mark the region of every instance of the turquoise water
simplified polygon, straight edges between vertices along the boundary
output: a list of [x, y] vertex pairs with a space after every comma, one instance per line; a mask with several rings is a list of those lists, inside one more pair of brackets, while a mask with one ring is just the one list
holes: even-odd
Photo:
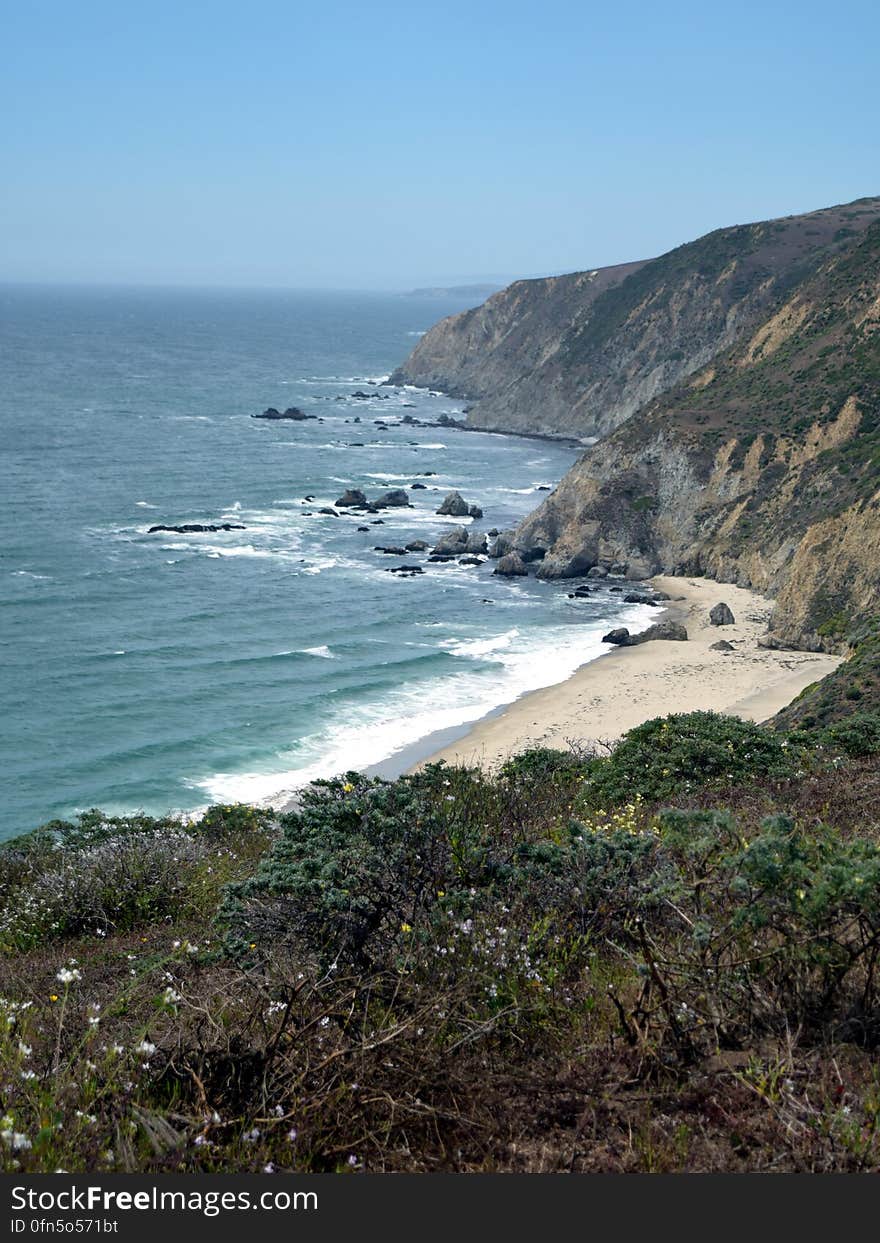
[[[6, 776], [0, 837], [93, 805], [113, 811], [191, 809], [222, 799], [274, 799], [314, 776], [375, 763], [433, 731], [475, 719], [526, 690], [559, 680], [595, 654], [609, 619], [637, 621], [643, 612], [603, 594], [590, 601], [569, 601], [565, 586], [495, 579], [487, 566], [427, 565], [423, 576], [402, 579], [385, 571], [401, 560], [374, 552], [373, 545], [434, 537], [452, 524], [433, 512], [453, 486], [484, 509], [483, 528], [509, 526], [538, 502], [540, 485], [555, 484], [577, 454], [571, 447], [507, 437], [373, 423], [459, 412], [461, 405], [438, 394], [383, 388], [387, 400], [352, 398], [357, 389], [372, 392], [432, 322], [460, 307], [449, 302], [384, 295], [10, 288], [0, 289], [0, 407], [6, 500], [0, 563], [2, 642], [0, 742]], [[428, 489], [411, 493], [415, 509], [384, 512], [383, 524], [358, 533], [365, 518], [317, 516], [349, 485], [374, 493], [418, 481]], [[242, 523], [246, 530], [186, 535], [146, 533], [150, 524]], [[269, 423], [248, 417], [267, 406], [300, 406], [324, 421]]]

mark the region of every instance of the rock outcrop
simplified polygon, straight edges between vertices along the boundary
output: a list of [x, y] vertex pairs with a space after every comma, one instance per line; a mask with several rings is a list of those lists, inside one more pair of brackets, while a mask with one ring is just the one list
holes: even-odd
[[493, 573], [497, 575], [510, 577], [517, 576], [524, 576], [528, 574], [528, 570], [526, 565], [519, 553], [515, 552], [511, 552], [501, 557], [496, 566]]
[[434, 555], [456, 555], [468, 551], [469, 535], [465, 528], [459, 527], [446, 533], [439, 538], [433, 549]]
[[439, 515], [457, 517], [469, 516], [469, 508], [468, 504], [457, 491], [453, 491], [446, 496], [439, 507], [435, 512]]

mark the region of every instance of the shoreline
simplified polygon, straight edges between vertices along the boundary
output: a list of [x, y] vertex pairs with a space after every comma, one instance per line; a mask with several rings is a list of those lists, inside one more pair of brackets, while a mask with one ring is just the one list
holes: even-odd
[[[526, 694], [454, 732], [456, 737], [429, 736], [371, 769], [373, 775], [392, 777], [437, 761], [494, 769], [515, 752], [539, 745], [561, 749], [609, 743], [648, 719], [677, 712], [711, 710], [763, 722], [790, 703], [804, 688], [834, 670], [843, 658], [820, 653], [759, 648], [757, 639], [765, 633], [774, 602], [750, 590], [697, 577], [656, 576], [651, 584], [673, 597], [666, 608], [657, 610], [657, 618], [683, 621], [690, 637], [685, 642], [656, 640], [630, 648], [615, 648], [581, 666], [567, 680]], [[717, 627], [708, 623], [709, 608], [722, 601], [729, 604], [736, 619], [733, 625]], [[733, 644], [733, 651], [713, 651], [710, 645], [723, 639]]]

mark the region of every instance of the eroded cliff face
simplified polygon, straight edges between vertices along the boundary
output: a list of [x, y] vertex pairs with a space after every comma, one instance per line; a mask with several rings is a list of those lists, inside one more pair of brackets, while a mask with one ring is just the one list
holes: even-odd
[[770, 640], [783, 645], [842, 651], [853, 624], [880, 609], [880, 223], [871, 225], [854, 244], [824, 262], [760, 325], [686, 384], [647, 406], [582, 456], [552, 495], [519, 527], [513, 542], [531, 556], [543, 555], [538, 573], [547, 578], [581, 575], [594, 565], [623, 567], [632, 579], [660, 571], [703, 574], [777, 596]]
[[[568, 334], [584, 319], [596, 298], [637, 270], [642, 264], [632, 263], [555, 277], [518, 281], [490, 297], [484, 304], [443, 320], [422, 337], [404, 364], [394, 372], [389, 382], [437, 389], [456, 397], [486, 400], [487, 405], [503, 405], [502, 396], [516, 381], [545, 365], [559, 349]], [[522, 430], [540, 431], [549, 430], [536, 425]]]
[[443, 321], [425, 335], [391, 381], [437, 388], [472, 401], [468, 422], [479, 428], [585, 437], [603, 437], [691, 376], [706, 372], [713, 360], [738, 343], [749, 341], [753, 362], [779, 339], [798, 328], [800, 308], [791, 306], [790, 295], [833, 255], [849, 251], [880, 214], [880, 198], [779, 220], [719, 230], [654, 260], [537, 281], [521, 281], [494, 295], [482, 306]]

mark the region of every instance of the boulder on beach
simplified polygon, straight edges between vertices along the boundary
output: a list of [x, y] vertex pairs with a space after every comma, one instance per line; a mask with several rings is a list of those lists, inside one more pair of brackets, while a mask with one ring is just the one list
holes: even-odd
[[627, 628], [615, 628], [602, 638], [602, 642], [608, 643], [620, 646], [633, 646], [654, 640], [685, 641], [689, 638], [684, 624], [674, 621], [662, 621], [651, 626], [636, 635], [632, 635]]
[[453, 491], [446, 496], [438, 509], [436, 513], [440, 515], [458, 517], [469, 516], [469, 507], [458, 491]]
[[632, 636], [627, 628], [615, 628], [602, 637], [602, 642], [614, 645], [626, 646], [631, 644]]
[[623, 598], [625, 603], [632, 603], [649, 605], [659, 607], [659, 602], [655, 597], [648, 593], [644, 592], [628, 592]]
[[726, 603], [720, 602], [711, 609], [709, 615], [710, 625], [717, 626], [730, 625], [735, 624], [735, 618], [732, 611]]
[[493, 574], [503, 576], [524, 576], [528, 574], [527, 566], [518, 552], [513, 551], [500, 558]]
[[639, 643], [657, 639], [673, 641], [688, 641], [688, 634], [686, 628], [682, 623], [671, 620], [666, 620], [654, 624], [646, 630], [635, 636], [635, 640]]
[[720, 640], [710, 645], [710, 650], [723, 651], [734, 651], [735, 649], [732, 643], [726, 640]]

